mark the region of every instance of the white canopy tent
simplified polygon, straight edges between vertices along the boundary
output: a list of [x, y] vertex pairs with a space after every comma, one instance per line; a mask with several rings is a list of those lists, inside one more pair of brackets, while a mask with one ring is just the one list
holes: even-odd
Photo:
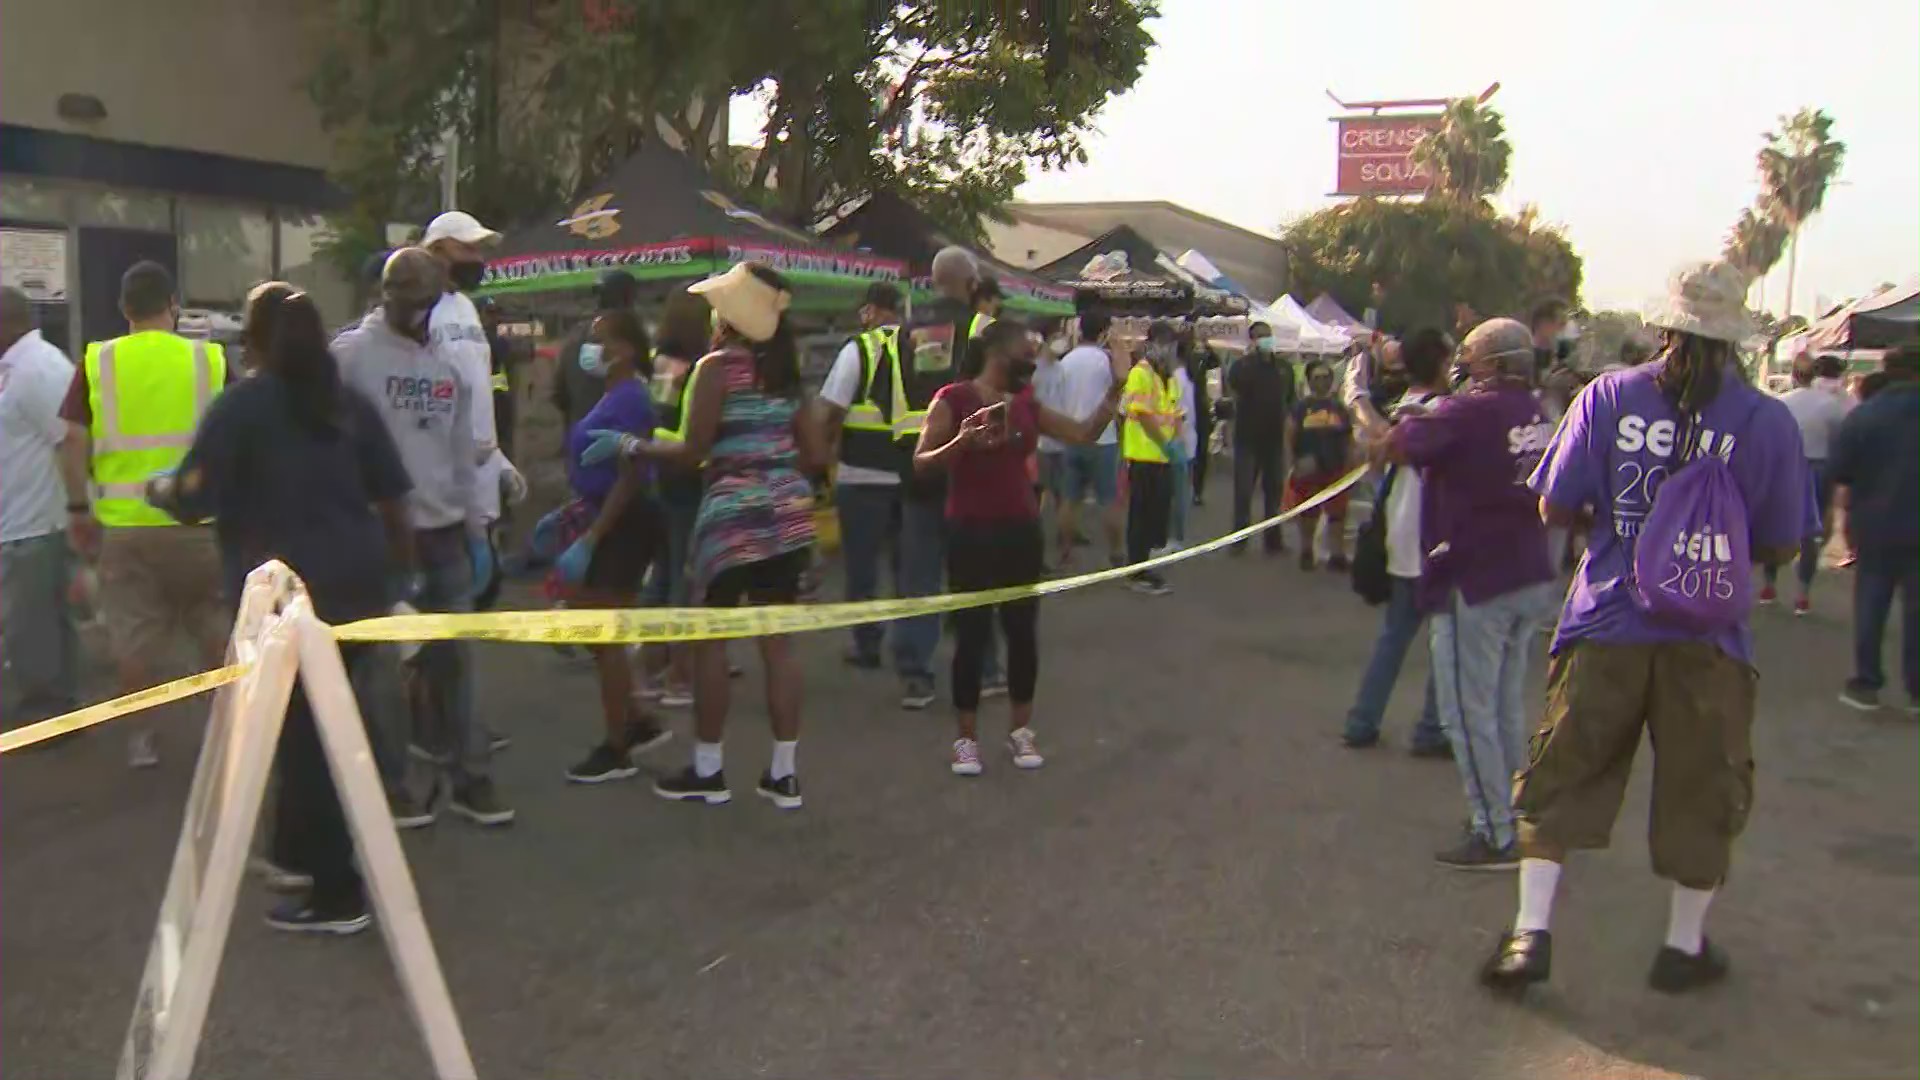
[[1281, 325], [1288, 326], [1299, 336], [1299, 351], [1324, 355], [1343, 353], [1349, 347], [1350, 337], [1344, 329], [1322, 323], [1315, 319], [1291, 296], [1283, 294], [1266, 308], [1270, 316], [1266, 321], [1275, 328], [1276, 337], [1281, 336]]

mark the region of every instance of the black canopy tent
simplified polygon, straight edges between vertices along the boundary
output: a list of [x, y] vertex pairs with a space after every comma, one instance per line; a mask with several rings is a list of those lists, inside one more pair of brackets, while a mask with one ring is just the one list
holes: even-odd
[[1810, 327], [1808, 347], [1816, 352], [1895, 348], [1920, 342], [1920, 285], [1901, 288], [1895, 287], [1847, 306]]
[[1033, 271], [1082, 296], [1092, 296], [1119, 314], [1174, 316], [1205, 312], [1200, 302], [1203, 292], [1216, 301], [1226, 295], [1216, 290], [1200, 288], [1194, 279], [1141, 234], [1127, 225], [1119, 225], [1079, 248]]
[[969, 249], [985, 272], [992, 274], [1001, 286], [1006, 307], [1012, 311], [1045, 315], [1072, 315], [1072, 291], [1027, 271], [1019, 270], [957, 241], [924, 212], [896, 194], [881, 192], [871, 195], [821, 233], [824, 239], [903, 260], [912, 276], [911, 292], [915, 303], [932, 299], [931, 264], [936, 252], [951, 245]]
[[832, 248], [810, 233], [777, 221], [726, 196], [696, 162], [656, 141], [649, 141], [587, 195], [541, 223], [510, 231], [490, 260], [480, 294], [502, 296], [570, 290], [584, 292], [608, 269], [624, 270], [640, 282], [679, 282], [701, 278], [742, 261], [762, 262], [781, 272], [795, 286], [795, 307], [842, 310], [857, 304], [857, 292], [874, 280], [902, 280], [906, 268], [902, 260]]

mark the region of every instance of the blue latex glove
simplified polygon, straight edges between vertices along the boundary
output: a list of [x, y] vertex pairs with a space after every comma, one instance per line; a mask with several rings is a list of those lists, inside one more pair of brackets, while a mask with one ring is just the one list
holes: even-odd
[[496, 562], [494, 552], [485, 534], [467, 533], [467, 546], [472, 572], [472, 592], [476, 596], [483, 591], [496, 572]]
[[555, 566], [562, 581], [572, 585], [579, 585], [584, 581], [592, 559], [594, 545], [591, 536], [582, 536], [555, 560]]
[[1191, 460], [1182, 441], [1177, 438], [1168, 443], [1164, 449], [1170, 464], [1177, 467], [1188, 465]]
[[614, 457], [618, 454], [632, 454], [640, 441], [634, 436], [625, 432], [609, 429], [594, 429], [587, 432], [591, 441], [581, 454], [580, 464], [587, 466], [598, 464]]
[[543, 562], [551, 562], [559, 552], [558, 537], [564, 506], [544, 515], [536, 524], [532, 531], [528, 546], [529, 550], [533, 557]]

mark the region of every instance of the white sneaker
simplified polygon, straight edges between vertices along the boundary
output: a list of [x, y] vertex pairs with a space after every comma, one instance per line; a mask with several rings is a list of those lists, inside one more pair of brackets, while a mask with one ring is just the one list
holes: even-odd
[[694, 695], [690, 688], [664, 688], [657, 702], [661, 707], [678, 709], [692, 707], [694, 700]]
[[1010, 731], [1008, 743], [1015, 767], [1028, 770], [1037, 769], [1044, 765], [1044, 758], [1037, 749], [1036, 735], [1029, 726]]
[[977, 740], [962, 738], [954, 741], [950, 768], [953, 774], [960, 776], [979, 776], [983, 770]]

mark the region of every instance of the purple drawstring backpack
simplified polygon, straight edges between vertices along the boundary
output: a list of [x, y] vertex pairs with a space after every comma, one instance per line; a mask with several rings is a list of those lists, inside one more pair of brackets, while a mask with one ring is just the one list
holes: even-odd
[[1686, 426], [1683, 464], [1658, 487], [1636, 543], [1632, 564], [1631, 594], [1637, 606], [1656, 620], [1701, 634], [1740, 624], [1747, 618], [1752, 604], [1750, 533], [1744, 498], [1725, 459], [1696, 445], [1697, 418]]

